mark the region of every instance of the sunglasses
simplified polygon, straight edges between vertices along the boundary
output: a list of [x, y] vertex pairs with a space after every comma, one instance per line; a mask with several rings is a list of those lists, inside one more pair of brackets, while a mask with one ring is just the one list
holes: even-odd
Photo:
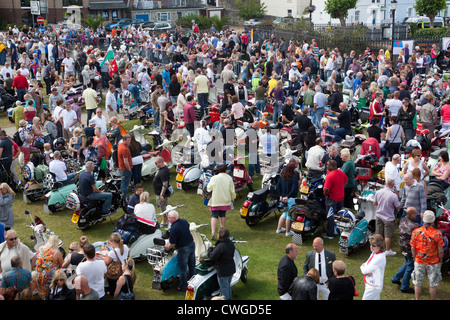
[[17, 240], [17, 237], [13, 237], [15, 238], [10, 238], [7, 240], [12, 241]]

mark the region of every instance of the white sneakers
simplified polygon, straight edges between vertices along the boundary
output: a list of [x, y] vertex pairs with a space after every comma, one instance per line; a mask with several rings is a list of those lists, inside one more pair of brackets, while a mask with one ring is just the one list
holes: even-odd
[[[283, 228], [276, 230], [276, 232], [277, 234], [285, 232], [287, 230], [284, 228]], [[294, 235], [293, 231], [289, 231], [288, 233], [287, 231], [285, 235], [287, 236], [291, 236]]]
[[393, 250], [389, 250], [385, 252], [386, 256], [392, 256], [396, 255], [396, 252], [392, 251]]

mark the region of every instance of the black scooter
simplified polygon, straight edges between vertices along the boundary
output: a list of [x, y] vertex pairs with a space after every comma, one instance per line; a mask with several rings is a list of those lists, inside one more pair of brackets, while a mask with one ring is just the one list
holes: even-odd
[[77, 224], [79, 230], [85, 230], [95, 225], [104, 221], [108, 217], [110, 217], [118, 211], [122, 207], [125, 213], [127, 209], [127, 204], [124, 200], [120, 188], [121, 179], [111, 178], [99, 187], [100, 190], [112, 193], [112, 198], [110, 210], [108, 215], [103, 215], [102, 211], [103, 201], [99, 200], [89, 201], [88, 199], [80, 197], [80, 201], [76, 194], [72, 193], [68, 196], [67, 207], [75, 210], [72, 217], [72, 222]]
[[247, 199], [243, 204], [240, 213], [241, 218], [245, 220], [246, 224], [250, 227], [252, 227], [272, 213], [280, 210], [285, 206], [279, 203], [279, 197], [276, 189], [277, 183], [280, 177], [280, 173], [279, 172], [273, 173], [265, 183], [262, 188], [253, 192], [248, 192]]

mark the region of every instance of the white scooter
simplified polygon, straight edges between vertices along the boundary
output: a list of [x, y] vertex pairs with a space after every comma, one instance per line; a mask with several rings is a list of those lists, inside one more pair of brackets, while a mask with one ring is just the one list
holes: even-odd
[[[154, 247], [154, 238], [162, 238], [162, 232], [160, 228], [157, 228], [154, 233], [150, 234], [144, 234], [140, 236], [135, 242], [133, 242], [129, 249], [129, 257], [137, 261], [141, 261], [146, 259], [147, 255], [148, 249]], [[184, 206], [185, 205], [173, 206], [168, 205], [165, 211], [157, 215], [157, 218], [167, 214], [171, 211]]]
[[[41, 246], [45, 244], [50, 236], [55, 234], [46, 228], [46, 224], [37, 216], [32, 217], [29, 211], [25, 210], [25, 214], [29, 216], [32, 222], [28, 227], [33, 230], [33, 235], [29, 238], [35, 242], [33, 249], [34, 252], [37, 252]], [[58, 245], [58, 248], [64, 259], [65, 255], [65, 251], [62, 247], [63, 243], [61, 239]]]
[[[154, 238], [154, 247], [147, 250], [147, 256], [149, 264], [153, 266], [153, 276], [152, 289], [165, 290], [172, 286], [176, 282], [179, 275], [178, 263], [176, 257], [177, 251], [172, 248], [169, 252], [165, 251], [164, 246], [167, 245], [169, 240], [165, 240], [161, 238]], [[208, 226], [208, 224], [204, 224], [196, 225], [193, 221], [190, 225], [190, 231], [195, 243], [195, 248], [196, 266], [199, 265], [200, 254], [208, 249], [211, 245], [211, 243], [204, 234], [200, 234], [197, 229], [204, 226]]]
[[[207, 251], [204, 251], [201, 255], [201, 261], [196, 268], [196, 274], [188, 281], [185, 300], [204, 300], [220, 295], [220, 289], [217, 277], [217, 271], [212, 262], [207, 256]], [[235, 285], [240, 279], [243, 283], [247, 282], [247, 277], [248, 269], [247, 265], [249, 260], [249, 256], [242, 256], [238, 249], [235, 248], [234, 255], [235, 268], [236, 270], [231, 279], [231, 286]], [[232, 241], [235, 243], [246, 243], [246, 241]]]

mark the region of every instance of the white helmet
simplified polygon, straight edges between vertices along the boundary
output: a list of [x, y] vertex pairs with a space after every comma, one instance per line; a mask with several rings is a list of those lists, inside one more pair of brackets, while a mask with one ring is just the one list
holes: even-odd
[[291, 63], [291, 67], [296, 67], [297, 69], [298, 66], [296, 62], [292, 62], [294, 63]]

